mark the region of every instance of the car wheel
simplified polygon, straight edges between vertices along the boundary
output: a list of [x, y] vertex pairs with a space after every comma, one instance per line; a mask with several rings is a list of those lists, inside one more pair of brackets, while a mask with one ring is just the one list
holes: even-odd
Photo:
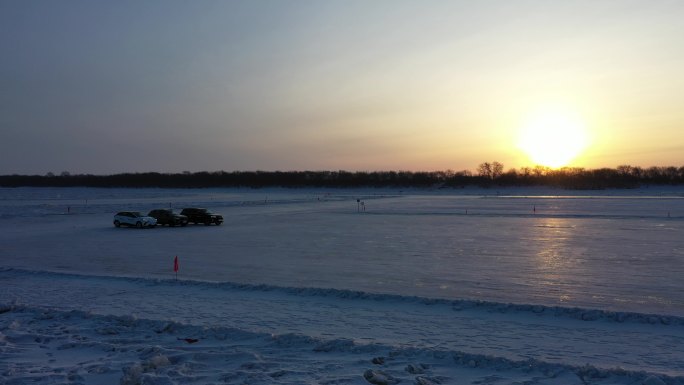
[[136, 227], [138, 228], [142, 228], [142, 223], [140, 222], [136, 222]]
[[215, 222], [217, 226], [222, 224], [222, 222], [221, 221], [217, 221]]
[[185, 227], [187, 224], [187, 222], [182, 222], [181, 225], [181, 227]]
[[121, 223], [117, 220], [114, 221], [114, 226], [118, 228], [121, 226]]

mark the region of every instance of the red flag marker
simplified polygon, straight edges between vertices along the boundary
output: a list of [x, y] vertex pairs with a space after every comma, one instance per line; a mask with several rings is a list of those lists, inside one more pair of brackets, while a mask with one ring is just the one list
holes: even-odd
[[178, 258], [179, 257], [175, 256], [174, 261], [174, 271], [176, 274], [176, 281], [177, 279], [177, 275], [179, 268]]

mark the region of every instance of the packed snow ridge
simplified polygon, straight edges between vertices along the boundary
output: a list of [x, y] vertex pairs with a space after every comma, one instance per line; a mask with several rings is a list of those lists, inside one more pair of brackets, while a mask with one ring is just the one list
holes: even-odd
[[603, 321], [625, 323], [659, 324], [676, 326], [684, 325], [684, 317], [668, 315], [650, 314], [631, 312], [621, 312], [573, 307], [549, 306], [534, 304], [524, 304], [502, 303], [478, 300], [462, 299], [450, 300], [446, 299], [371, 293], [359, 291], [323, 288], [299, 287], [284, 287], [262, 284], [248, 284], [225, 282], [213, 282], [186, 280], [156, 279], [132, 277], [98, 276], [73, 274], [0, 267], [0, 273], [5, 272], [18, 275], [23, 275], [30, 279], [31, 276], [61, 277], [70, 277], [76, 279], [108, 279], [116, 281], [125, 281], [141, 283], [145, 285], [168, 286], [189, 286], [197, 288], [249, 291], [280, 292], [285, 294], [310, 297], [326, 297], [351, 300], [380, 301], [389, 301], [399, 303], [415, 303], [439, 306], [446, 306], [454, 311], [471, 310], [479, 310], [498, 313], [527, 312], [542, 316], [564, 317], [586, 321]]

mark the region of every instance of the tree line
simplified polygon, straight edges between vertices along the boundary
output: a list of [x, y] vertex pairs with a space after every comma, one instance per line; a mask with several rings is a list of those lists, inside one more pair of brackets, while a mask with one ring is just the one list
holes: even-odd
[[76, 174], [65, 172], [58, 174], [49, 173], [45, 175], [0, 175], [0, 187], [78, 187], [191, 188], [214, 187], [246, 187], [253, 188], [276, 187], [335, 187], [342, 188], [365, 187], [401, 187], [460, 188], [470, 186], [489, 187], [502, 186], [542, 186], [579, 189], [633, 188], [645, 185], [684, 185], [684, 167], [652, 167], [646, 168], [624, 165], [612, 168], [587, 169], [570, 167], [555, 169], [539, 166], [505, 170], [503, 164], [496, 162], [483, 162], [474, 173], [468, 170], [458, 171], [355, 171], [232, 171], [165, 173], [149, 172], [106, 175]]

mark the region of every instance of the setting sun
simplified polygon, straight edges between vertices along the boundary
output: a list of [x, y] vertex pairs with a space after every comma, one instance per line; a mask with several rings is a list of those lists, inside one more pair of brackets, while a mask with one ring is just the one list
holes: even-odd
[[556, 168], [565, 166], [578, 157], [588, 144], [588, 138], [585, 124], [577, 117], [570, 113], [556, 109], [551, 109], [534, 114], [521, 128], [517, 145], [535, 165], [539, 165]]

